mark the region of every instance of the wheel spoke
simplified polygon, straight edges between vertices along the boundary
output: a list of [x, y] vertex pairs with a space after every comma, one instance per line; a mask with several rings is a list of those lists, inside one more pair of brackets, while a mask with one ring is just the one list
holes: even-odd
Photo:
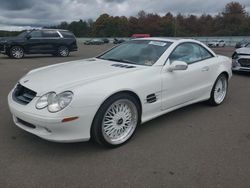
[[112, 144], [118, 144], [126, 141], [133, 133], [137, 124], [138, 119], [138, 115], [136, 107], [132, 102], [128, 100], [123, 99], [115, 102], [109, 107], [104, 116], [103, 121], [102, 129], [103, 131], [103, 135], [106, 140], [107, 141]]

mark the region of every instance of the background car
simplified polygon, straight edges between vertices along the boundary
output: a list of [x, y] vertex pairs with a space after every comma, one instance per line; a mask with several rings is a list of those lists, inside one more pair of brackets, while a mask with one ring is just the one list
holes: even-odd
[[102, 38], [103, 42], [105, 43], [109, 43], [110, 42], [109, 39], [105, 38]]
[[241, 41], [237, 43], [236, 42], [235, 48], [240, 48], [245, 47], [248, 43], [249, 45], [250, 41], [248, 40], [243, 40]]
[[125, 40], [123, 39], [119, 39], [115, 38], [113, 42], [113, 44], [119, 44], [125, 42]]
[[105, 44], [105, 42], [101, 39], [97, 39], [99, 38], [95, 39], [92, 39], [84, 42], [85, 45], [98, 45]]
[[74, 34], [66, 30], [43, 29], [39, 30], [34, 30], [26, 31], [15, 37], [4, 38], [0, 40], [0, 53], [7, 55], [10, 57], [17, 59], [23, 58], [24, 54], [52, 54], [58, 56], [66, 57], [73, 51], [77, 51], [77, 43]]
[[239, 71], [250, 72], [250, 43], [245, 46], [246, 47], [236, 49], [232, 56], [232, 62], [233, 60], [232, 69], [234, 72]]
[[223, 40], [214, 40], [216, 41], [212, 41], [208, 42], [208, 46], [211, 47], [225, 47], [226, 45], [225, 41]]
[[204, 44], [194, 40], [183, 39], [179, 40], [173, 40], [162, 38], [149, 38], [133, 40], [117, 46], [97, 57], [89, 59], [76, 61], [40, 68], [33, 70], [20, 79], [8, 96], [8, 102], [15, 124], [24, 130], [47, 140], [59, 142], [76, 142], [89, 140], [90, 137], [98, 143], [110, 147], [117, 147], [129, 141], [135, 133], [137, 126], [159, 116], [179, 108], [201, 101], [206, 101], [215, 106], [222, 104], [227, 94], [228, 88], [228, 82], [231, 76], [231, 59], [223, 56], [217, 55]]

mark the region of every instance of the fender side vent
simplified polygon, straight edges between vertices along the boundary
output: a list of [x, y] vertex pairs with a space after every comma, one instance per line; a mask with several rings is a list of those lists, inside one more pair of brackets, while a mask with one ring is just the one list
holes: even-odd
[[148, 95], [146, 99], [147, 103], [153, 103], [157, 101], [157, 98], [155, 94], [152, 94]]
[[128, 65], [120, 64], [112, 64], [111, 66], [123, 68], [135, 68], [135, 66]]

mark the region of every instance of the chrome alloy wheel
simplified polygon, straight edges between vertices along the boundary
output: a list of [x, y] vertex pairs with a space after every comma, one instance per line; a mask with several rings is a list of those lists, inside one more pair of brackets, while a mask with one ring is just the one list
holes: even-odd
[[138, 112], [136, 107], [134, 103], [127, 99], [122, 99], [113, 103], [107, 110], [104, 116], [102, 123], [102, 133], [103, 135], [105, 140], [109, 143], [113, 145], [117, 145], [122, 143], [129, 139], [133, 134], [136, 128], [138, 121]]
[[60, 47], [59, 50], [59, 55], [63, 57], [65, 57], [69, 55], [69, 49], [66, 47]]
[[23, 57], [24, 55], [23, 49], [21, 47], [17, 46], [16, 46], [11, 49], [11, 53], [12, 57], [17, 58], [15, 59], [19, 59]]
[[222, 103], [226, 96], [227, 92], [227, 80], [226, 80], [227, 78], [223, 76], [224, 77], [219, 77], [221, 78], [217, 80], [214, 90], [214, 101], [218, 104]]

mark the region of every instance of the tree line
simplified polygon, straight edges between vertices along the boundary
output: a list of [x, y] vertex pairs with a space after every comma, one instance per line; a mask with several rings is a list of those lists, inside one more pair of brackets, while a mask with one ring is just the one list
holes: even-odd
[[49, 28], [67, 29], [73, 32], [78, 37], [129, 37], [135, 33], [146, 33], [152, 36], [184, 37], [201, 36], [243, 36], [250, 35], [250, 17], [246, 10], [245, 6], [237, 2], [231, 2], [226, 5], [222, 12], [221, 12], [216, 15], [203, 14], [199, 16], [195, 15], [187, 15], [179, 14], [175, 16], [169, 12], [162, 16], [151, 13], [147, 13], [144, 11], [140, 11], [137, 16], [126, 17], [124, 16], [112, 16], [107, 14], [103, 14], [99, 16], [96, 21], [90, 20], [84, 21], [82, 20], [70, 22], [72, 23], [63, 22], [57, 26], [53, 26]]
[[135, 33], [144, 33], [149, 34], [152, 36], [181, 37], [204, 36], [245, 36], [250, 35], [250, 17], [246, 10], [245, 6], [237, 2], [232, 2], [227, 4], [221, 12], [216, 15], [204, 14], [198, 16], [193, 14], [187, 15], [180, 14], [174, 15], [169, 12], [162, 16], [154, 13], [147, 13], [144, 11], [140, 11], [137, 16], [126, 17], [124, 16], [112, 16], [108, 14], [102, 14], [94, 21], [90, 19], [84, 21], [82, 20], [70, 22], [62, 22], [58, 25], [45, 27], [48, 28], [67, 29], [73, 32], [78, 37], [129, 37]]
[[0, 30], [0, 37], [6, 37], [15, 36], [21, 33], [19, 32], [21, 31], [6, 31]]

